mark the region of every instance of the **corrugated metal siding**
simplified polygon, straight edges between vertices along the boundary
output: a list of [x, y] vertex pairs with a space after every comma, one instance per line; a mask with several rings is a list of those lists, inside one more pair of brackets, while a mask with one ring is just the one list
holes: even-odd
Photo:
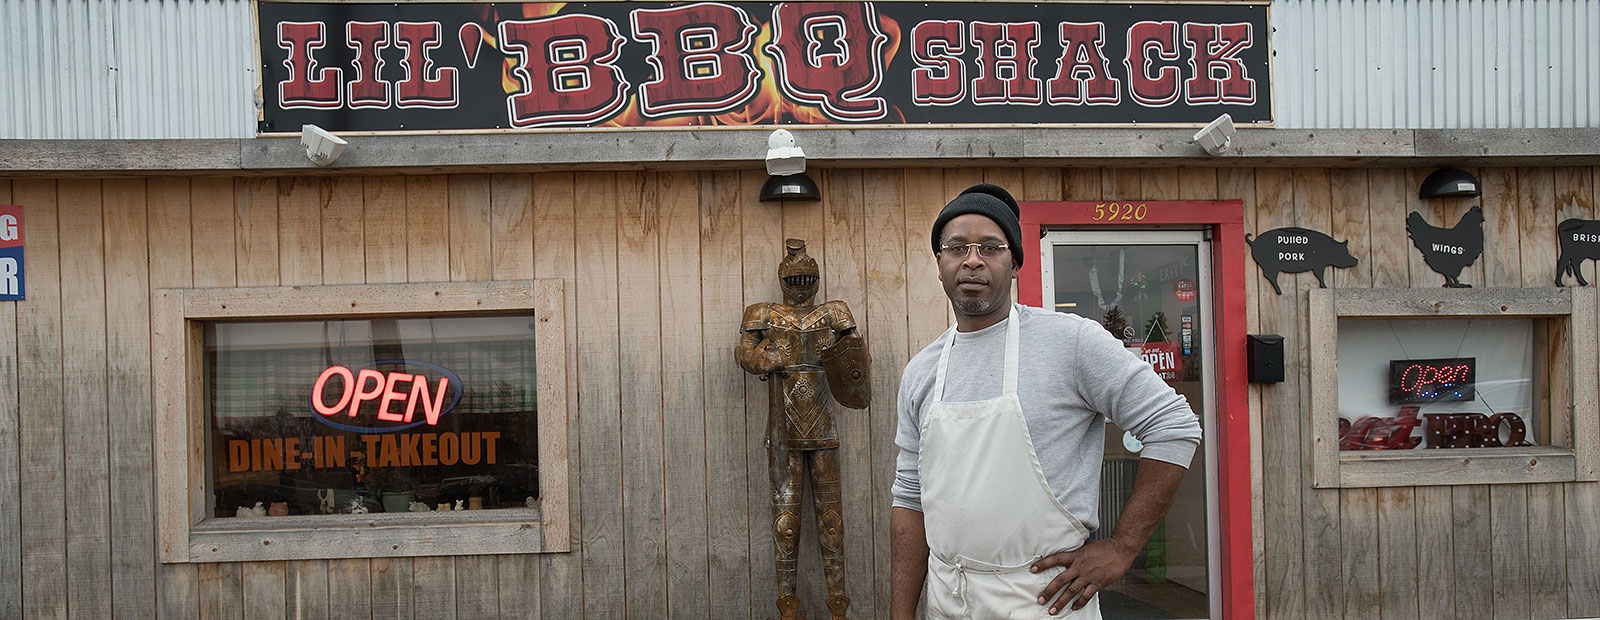
[[1270, 22], [1273, 28], [1275, 117], [1280, 128], [1551, 128], [1600, 126], [1600, 20], [1600, 3], [1595, 0], [1276, 0], [1271, 5]]
[[119, 0], [0, 0], [0, 138], [211, 138], [254, 136], [256, 73], [252, 6], [249, 1]]

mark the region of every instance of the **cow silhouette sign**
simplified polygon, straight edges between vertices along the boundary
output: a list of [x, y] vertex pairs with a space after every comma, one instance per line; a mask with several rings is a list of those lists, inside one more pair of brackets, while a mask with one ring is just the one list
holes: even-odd
[[1357, 259], [1350, 254], [1347, 245], [1349, 241], [1337, 241], [1323, 233], [1299, 227], [1284, 227], [1263, 232], [1253, 240], [1247, 233], [1246, 240], [1251, 246], [1252, 257], [1278, 294], [1283, 294], [1276, 277], [1281, 273], [1313, 272], [1320, 287], [1327, 288], [1324, 273], [1327, 267], [1348, 268], [1358, 264]]
[[1483, 227], [1484, 217], [1481, 207], [1474, 206], [1451, 228], [1441, 228], [1428, 224], [1419, 212], [1412, 212], [1408, 215], [1406, 228], [1414, 246], [1420, 251], [1428, 267], [1445, 278], [1444, 288], [1471, 288], [1469, 284], [1460, 283], [1459, 277], [1463, 270], [1475, 262], [1482, 255], [1484, 247]]
[[1564, 280], [1565, 275], [1574, 275], [1579, 285], [1585, 286], [1589, 284], [1582, 275], [1581, 269], [1583, 260], [1600, 259], [1600, 221], [1573, 218], [1562, 221], [1557, 227], [1560, 253], [1557, 265], [1556, 285], [1565, 287]]

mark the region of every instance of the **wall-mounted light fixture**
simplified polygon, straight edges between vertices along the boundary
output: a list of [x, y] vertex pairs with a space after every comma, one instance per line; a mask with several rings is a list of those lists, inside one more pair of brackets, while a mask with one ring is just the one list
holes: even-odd
[[301, 141], [308, 159], [318, 166], [327, 166], [340, 157], [348, 144], [345, 140], [313, 124], [302, 125], [302, 132]]
[[768, 142], [769, 147], [765, 159], [767, 171], [771, 175], [761, 189], [760, 200], [764, 202], [778, 201], [820, 200], [820, 191], [815, 182], [805, 173], [806, 161], [804, 152], [797, 144], [792, 134], [784, 129], [777, 129], [770, 134]]
[[1223, 114], [1209, 123], [1193, 136], [1193, 141], [1200, 146], [1209, 154], [1213, 156], [1221, 155], [1231, 141], [1231, 136], [1236, 133], [1236, 129], [1229, 114]]
[[1431, 173], [1423, 181], [1419, 190], [1419, 199], [1445, 198], [1476, 197], [1481, 195], [1481, 186], [1478, 180], [1472, 174], [1456, 168], [1442, 168]]

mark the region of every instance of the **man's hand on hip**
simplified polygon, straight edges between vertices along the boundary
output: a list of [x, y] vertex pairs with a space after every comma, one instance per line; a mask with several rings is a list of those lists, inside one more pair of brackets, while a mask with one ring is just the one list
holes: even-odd
[[1081, 609], [1094, 595], [1119, 579], [1127, 572], [1141, 547], [1137, 546], [1130, 549], [1123, 543], [1113, 538], [1088, 541], [1077, 550], [1058, 553], [1041, 559], [1033, 564], [1030, 570], [1035, 573], [1057, 566], [1066, 567], [1039, 593], [1038, 602], [1042, 605], [1054, 599], [1057, 592], [1062, 591], [1061, 597], [1049, 610], [1049, 614], [1056, 614], [1076, 596], [1071, 609]]
[[1171, 507], [1179, 485], [1186, 471], [1184, 466], [1142, 457], [1132, 493], [1111, 537], [1106, 539], [1089, 541], [1075, 551], [1059, 553], [1033, 563], [1032, 571], [1036, 573], [1051, 567], [1062, 566], [1067, 568], [1054, 578], [1040, 594], [1039, 603], [1043, 605], [1052, 599], [1058, 590], [1066, 589], [1060, 600], [1048, 612], [1054, 614], [1060, 611], [1066, 602], [1077, 596], [1073, 609], [1081, 609], [1095, 594], [1109, 586], [1126, 573], [1135, 558]]

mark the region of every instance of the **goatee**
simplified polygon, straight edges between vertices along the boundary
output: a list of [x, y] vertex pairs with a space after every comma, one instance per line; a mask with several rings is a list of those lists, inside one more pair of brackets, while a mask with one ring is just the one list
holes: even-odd
[[959, 313], [970, 316], [984, 315], [993, 310], [995, 306], [993, 300], [985, 299], [969, 299], [952, 300], [952, 305]]

